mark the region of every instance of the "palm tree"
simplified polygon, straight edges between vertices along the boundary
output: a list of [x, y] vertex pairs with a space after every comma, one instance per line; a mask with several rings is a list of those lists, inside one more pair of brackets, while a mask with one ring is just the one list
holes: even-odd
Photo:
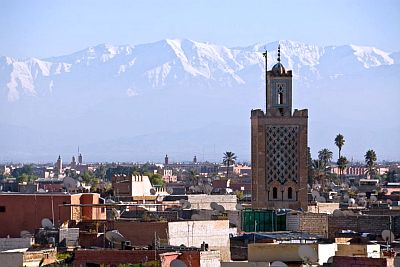
[[342, 156], [338, 159], [337, 163], [339, 170], [339, 177], [341, 182], [343, 182], [343, 172], [347, 167], [348, 163], [349, 163], [346, 157]]
[[322, 162], [324, 167], [327, 167], [329, 162], [331, 162], [333, 153], [328, 149], [326, 147], [318, 152], [318, 159]]
[[226, 171], [227, 173], [226, 177], [228, 180], [229, 170], [229, 166], [235, 164], [236, 158], [237, 158], [235, 154], [236, 153], [230, 152], [229, 151], [224, 153], [223, 162], [223, 163], [226, 167]]
[[323, 171], [324, 176], [323, 180], [325, 180], [327, 175], [328, 164], [331, 162], [333, 153], [328, 149], [326, 147], [318, 152], [318, 158], [320, 162], [320, 167]]
[[370, 175], [370, 179], [375, 173], [375, 162], [377, 161], [377, 157], [375, 151], [371, 149], [369, 150], [368, 150], [364, 156], [365, 157], [366, 167], [368, 168], [367, 173], [368, 174]]
[[344, 137], [343, 135], [339, 133], [336, 137], [334, 141], [336, 146], [337, 146], [339, 150], [338, 159], [342, 158], [341, 157], [341, 150], [344, 145], [345, 142]]

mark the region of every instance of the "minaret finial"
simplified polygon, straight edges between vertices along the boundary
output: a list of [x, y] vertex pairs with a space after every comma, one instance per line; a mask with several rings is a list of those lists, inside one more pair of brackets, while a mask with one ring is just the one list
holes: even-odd
[[281, 61], [280, 56], [280, 43], [278, 46], [278, 56], [277, 61], [280, 62]]

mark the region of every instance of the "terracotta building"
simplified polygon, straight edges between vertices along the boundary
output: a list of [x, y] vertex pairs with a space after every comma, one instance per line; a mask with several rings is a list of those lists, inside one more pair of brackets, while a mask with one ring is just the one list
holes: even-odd
[[[252, 208], [274, 208], [307, 209], [307, 143], [308, 109], [300, 110], [295, 109], [292, 113], [292, 70], [286, 71], [284, 67], [280, 62], [280, 48], [278, 48], [278, 62], [273, 66], [272, 70], [268, 71], [266, 66], [266, 112], [259, 109], [251, 110], [251, 132], [252, 182]], [[267, 53], [263, 54], [267, 59]]]
[[[67, 221], [106, 220], [106, 213], [104, 207], [89, 206], [92, 204], [103, 204], [99, 194], [94, 194], [90, 193], [84, 194], [66, 194], [62, 193], [40, 194], [3, 193], [0, 193], [0, 237], [20, 237], [20, 231], [25, 230], [34, 233], [36, 229], [40, 228], [42, 219], [47, 218], [51, 220], [56, 227]], [[85, 206], [80, 207], [81, 204]]]

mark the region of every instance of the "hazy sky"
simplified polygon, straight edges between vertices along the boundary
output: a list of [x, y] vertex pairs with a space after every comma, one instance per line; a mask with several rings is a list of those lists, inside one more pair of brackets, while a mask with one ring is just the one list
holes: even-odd
[[287, 39], [322, 45], [356, 44], [377, 47], [389, 52], [399, 51], [400, 27], [400, 0], [352, 0], [318, 1], [314, 0], [258, 1], [208, 0], [196, 1], [182, 0], [102, 1], [98, 0], [62, 1], [50, 0], [46, 1], [13, 0], [0, 2], [0, 54], [20, 58], [32, 56], [41, 58], [66, 54], [100, 43], [121, 44], [135, 44], [151, 42], [166, 38], [187, 38], [199, 41], [205, 41], [229, 46], [249, 45], [255, 43]]

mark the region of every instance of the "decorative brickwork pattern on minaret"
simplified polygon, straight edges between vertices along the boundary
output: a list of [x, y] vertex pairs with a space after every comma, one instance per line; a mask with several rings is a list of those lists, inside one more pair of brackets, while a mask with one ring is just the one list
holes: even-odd
[[[307, 209], [307, 145], [308, 111], [305, 109], [292, 111], [292, 71], [286, 71], [280, 60], [280, 48], [278, 48], [278, 61], [270, 71], [266, 70], [266, 112], [259, 109], [251, 111], [251, 137], [252, 173], [253, 177], [252, 186], [252, 208], [274, 208]], [[267, 53], [263, 54], [267, 59]]]

